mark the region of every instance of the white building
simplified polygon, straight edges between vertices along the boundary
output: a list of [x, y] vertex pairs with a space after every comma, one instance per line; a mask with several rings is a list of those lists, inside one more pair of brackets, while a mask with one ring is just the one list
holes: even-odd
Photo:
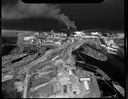
[[89, 84], [90, 82], [90, 78], [79, 78], [81, 79], [79, 80], [84, 82], [84, 87], [87, 89], [85, 90], [90, 90]]
[[26, 36], [25, 38], [24, 36], [24, 40], [28, 40], [36, 38], [33, 36]]

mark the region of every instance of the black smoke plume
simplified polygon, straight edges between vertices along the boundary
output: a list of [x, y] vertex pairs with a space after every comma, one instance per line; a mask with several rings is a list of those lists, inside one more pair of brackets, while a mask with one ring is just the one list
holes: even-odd
[[27, 4], [20, 1], [19, 0], [16, 4], [12, 5], [6, 5], [2, 6], [2, 19], [8, 20], [15, 19], [31, 18], [38, 18], [42, 17], [47, 18], [51, 18], [56, 19], [63, 23], [69, 28], [72, 27], [70, 28], [76, 29], [75, 22], [71, 21], [68, 16], [64, 15], [66, 14], [61, 13], [61, 11], [58, 5], [44, 4]]

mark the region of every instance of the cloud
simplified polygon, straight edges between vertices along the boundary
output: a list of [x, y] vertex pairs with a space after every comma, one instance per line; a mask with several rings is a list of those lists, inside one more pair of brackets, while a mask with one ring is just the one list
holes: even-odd
[[16, 4], [12, 5], [4, 5], [2, 8], [2, 19], [9, 20], [16, 19], [31, 18], [42, 18], [40, 17], [47, 18], [53, 18], [63, 23], [68, 27], [68, 26], [73, 28], [76, 29], [75, 23], [68, 18], [68, 16], [64, 15], [66, 14], [61, 13], [61, 10], [58, 5], [44, 4], [27, 4], [20, 1], [19, 0]]

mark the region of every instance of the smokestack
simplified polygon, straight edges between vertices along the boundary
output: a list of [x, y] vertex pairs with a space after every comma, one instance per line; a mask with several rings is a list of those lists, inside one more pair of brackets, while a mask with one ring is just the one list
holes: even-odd
[[67, 27], [68, 27], [68, 31], [70, 27], [69, 28], [69, 24]]
[[17, 19], [32, 18], [40, 18], [38, 17], [42, 18], [40, 17], [47, 18], [51, 18], [55, 19], [64, 24], [68, 27], [68, 30], [71, 26], [71, 28], [76, 29], [76, 27], [75, 23], [68, 18], [68, 16], [64, 15], [66, 14], [61, 13], [61, 11], [58, 5], [44, 4], [28, 4], [24, 3], [19, 0], [18, 1], [16, 4], [12, 5], [6, 5], [2, 6], [2, 19], [8, 20]]

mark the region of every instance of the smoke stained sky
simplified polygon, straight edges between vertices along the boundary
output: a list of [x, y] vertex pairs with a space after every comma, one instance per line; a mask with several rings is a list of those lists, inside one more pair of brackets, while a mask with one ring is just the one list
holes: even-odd
[[[61, 15], [61, 16], [65, 15], [69, 20], [67, 21], [71, 24], [74, 24], [73, 21], [75, 21], [75, 26], [76, 25], [78, 29], [89, 29], [102, 28], [114, 30], [123, 30], [124, 26], [124, 1], [122, 0], [104, 0], [104, 2], [100, 4], [68, 4], [50, 5], [50, 7], [57, 9], [55, 14]], [[31, 29], [39, 30], [57, 28], [68, 28], [63, 24], [68, 24], [68, 23], [60, 24], [61, 21], [57, 21], [62, 19], [61, 18], [57, 20], [55, 19], [57, 18], [46, 18], [47, 16], [47, 14], [44, 14], [44, 16], [42, 17], [34, 17], [36, 16], [18, 19], [13, 18], [9, 20], [3, 20], [3, 28], [18, 29], [18, 28], [25, 29]], [[4, 5], [8, 3], [8, 4], [10, 3], [6, 0], [4, 0], [3, 7], [1, 8], [5, 7]], [[48, 5], [44, 4], [42, 5], [46, 6]], [[51, 14], [51, 17], [53, 17], [53, 14]], [[11, 3], [10, 6], [14, 4], [12, 3]], [[8, 17], [9, 15], [8, 16], [4, 16], [4, 17]], [[44, 17], [45, 15], [46, 15], [46, 17]], [[26, 12], [21, 12], [24, 13]], [[13, 0], [15, 1], [17, 0]], [[38, 14], [40, 14], [39, 12]]]

